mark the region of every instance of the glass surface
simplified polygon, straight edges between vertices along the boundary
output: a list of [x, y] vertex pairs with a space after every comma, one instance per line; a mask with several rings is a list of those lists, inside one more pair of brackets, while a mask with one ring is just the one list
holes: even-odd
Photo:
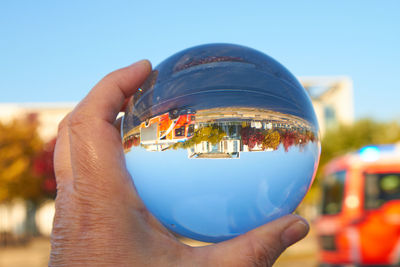
[[400, 173], [380, 173], [372, 174], [374, 173], [369, 173], [365, 175], [365, 209], [376, 209], [381, 207], [385, 203], [389, 201], [394, 200], [400, 199]]
[[320, 149], [317, 120], [308, 95], [293, 75], [272, 58], [255, 50], [242, 46], [227, 44], [209, 44], [188, 49], [175, 54], [157, 66], [129, 103], [122, 124], [123, 143], [126, 156], [126, 162], [138, 192], [148, 209], [169, 229], [181, 235], [206, 242], [216, 242], [229, 239], [286, 214], [293, 212], [305, 195], [312, 183], [318, 164]]
[[326, 214], [333, 215], [341, 212], [344, 193], [344, 183], [346, 175], [346, 171], [341, 171], [331, 174], [324, 179], [323, 190], [322, 214]]

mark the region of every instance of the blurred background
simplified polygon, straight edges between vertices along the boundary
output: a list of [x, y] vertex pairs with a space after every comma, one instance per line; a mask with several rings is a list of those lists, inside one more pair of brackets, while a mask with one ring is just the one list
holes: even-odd
[[[47, 266], [49, 243], [56, 191], [52, 160], [58, 123], [87, 93], [93, 85], [109, 72], [144, 58], [148, 59], [155, 65], [174, 53], [195, 45], [219, 42], [245, 45], [266, 53], [280, 62], [296, 75], [311, 96], [320, 125], [322, 140], [322, 151], [319, 171], [312, 187], [297, 212], [312, 222], [311, 231], [307, 238], [286, 251], [275, 266], [318, 266], [319, 262], [329, 263], [330, 259], [337, 257], [347, 264], [359, 262], [369, 255], [362, 247], [370, 230], [362, 232], [357, 226], [371, 211], [377, 211], [383, 204], [364, 211], [362, 203], [367, 197], [362, 183], [356, 187], [360, 194], [345, 198], [349, 189], [342, 189], [349, 179], [364, 180], [363, 175], [351, 177], [350, 162], [374, 162], [369, 158], [363, 161], [359, 150], [366, 146], [389, 144], [385, 149], [392, 157], [389, 169], [379, 170], [379, 175], [389, 173], [393, 177], [381, 187], [379, 182], [368, 192], [377, 192], [383, 202], [390, 202], [391, 223], [393, 246], [384, 252], [392, 256], [385, 263], [394, 265], [400, 253], [399, 203], [400, 185], [399, 157], [395, 144], [400, 141], [400, 86], [398, 80], [400, 73], [400, 1], [339, 0], [334, 2], [318, 1], [205, 1], [189, 3], [185, 1], [54, 1], [6, 1], [0, 1], [0, 217], [0, 266]], [[349, 233], [356, 232], [357, 242], [348, 234], [338, 237], [333, 229], [344, 227], [346, 219], [339, 219], [347, 210], [359, 212], [351, 218]], [[347, 171], [344, 178], [328, 178], [328, 186], [323, 177], [332, 175], [331, 169]], [[331, 161], [353, 151], [352, 159], [346, 158], [339, 164]], [[329, 181], [341, 181], [342, 187], [329, 187]], [[376, 236], [383, 235], [383, 229], [374, 231]], [[382, 146], [369, 147], [377, 153]], [[334, 210], [334, 204], [348, 206]], [[333, 227], [328, 218], [334, 218]]]

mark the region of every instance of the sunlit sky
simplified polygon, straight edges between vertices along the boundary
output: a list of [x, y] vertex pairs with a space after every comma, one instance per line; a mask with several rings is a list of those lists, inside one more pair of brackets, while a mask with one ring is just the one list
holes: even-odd
[[217, 42], [241, 44], [257, 49], [275, 58], [297, 76], [350, 76], [354, 81], [355, 118], [368, 117], [385, 120], [400, 119], [400, 1], [339, 0], [335, 1], [219, 1], [213, 0], [191, 1], [21, 1], [4, 0], [0, 2], [0, 102], [78, 102], [98, 80], [110, 71], [144, 58], [151, 60], [154, 65], [176, 52], [195, 45]]

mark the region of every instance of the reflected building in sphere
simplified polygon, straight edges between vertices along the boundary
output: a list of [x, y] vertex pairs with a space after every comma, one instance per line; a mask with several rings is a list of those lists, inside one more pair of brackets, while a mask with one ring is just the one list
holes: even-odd
[[[170, 149], [187, 148], [189, 158], [208, 158], [212, 159], [225, 158], [240, 158], [240, 152], [275, 151], [282, 142], [286, 152], [290, 145], [304, 146], [310, 141], [316, 141], [315, 130], [306, 121], [291, 115], [280, 114], [270, 111], [266, 112], [260, 109], [244, 108], [236, 108], [232, 111], [228, 108], [216, 108], [206, 110], [195, 111], [191, 110], [187, 115], [185, 110], [177, 118], [171, 118], [169, 113], [153, 117], [133, 128], [125, 135], [123, 140], [125, 153], [129, 152], [133, 146], [141, 146], [148, 151], [163, 151]], [[291, 140], [289, 145], [285, 144], [285, 140]]]

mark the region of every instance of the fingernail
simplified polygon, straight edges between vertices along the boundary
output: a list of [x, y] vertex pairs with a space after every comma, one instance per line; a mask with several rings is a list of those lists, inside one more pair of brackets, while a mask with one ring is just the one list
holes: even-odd
[[148, 65], [151, 69], [151, 64], [149, 60], [145, 59], [138, 61], [130, 65], [131, 66], [146, 65]]
[[307, 234], [309, 230], [309, 225], [304, 221], [300, 219], [293, 223], [287, 228], [284, 231], [281, 237], [282, 242], [285, 247], [287, 247], [291, 245], [304, 238]]

